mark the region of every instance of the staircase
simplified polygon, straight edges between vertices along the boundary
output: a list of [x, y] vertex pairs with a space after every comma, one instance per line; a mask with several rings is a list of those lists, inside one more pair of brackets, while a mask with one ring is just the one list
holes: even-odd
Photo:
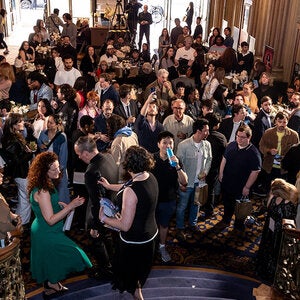
[[[195, 299], [202, 300], [232, 300], [230, 299], [243, 300], [254, 299], [252, 295], [253, 288], [258, 286], [259, 282], [247, 277], [236, 275], [231, 273], [223, 272], [211, 269], [195, 268], [161, 268], [152, 270], [146, 283], [143, 289], [143, 295], [146, 300], [191, 300]], [[132, 299], [131, 295], [125, 292], [121, 294], [117, 291], [112, 290], [110, 284], [106, 283], [75, 291], [70, 284], [69, 288], [73, 293], [69, 292], [62, 296], [51, 299], [68, 300], [97, 300]]]

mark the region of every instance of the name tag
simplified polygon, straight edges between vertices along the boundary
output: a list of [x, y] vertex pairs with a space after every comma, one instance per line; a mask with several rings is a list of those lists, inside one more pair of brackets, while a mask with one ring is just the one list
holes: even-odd
[[273, 232], [274, 232], [275, 226], [275, 221], [271, 218], [270, 217], [269, 225], [269, 229]]

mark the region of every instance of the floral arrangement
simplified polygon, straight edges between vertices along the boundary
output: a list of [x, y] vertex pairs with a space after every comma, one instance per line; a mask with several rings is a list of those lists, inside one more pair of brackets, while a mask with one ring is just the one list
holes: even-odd
[[120, 63], [122, 64], [120, 64], [123, 69], [130, 69], [130, 62], [128, 60], [124, 60]]
[[27, 114], [30, 110], [30, 106], [29, 105], [25, 105], [17, 104], [13, 101], [10, 101], [12, 107], [11, 110], [12, 113], [18, 113], [22, 115], [23, 115]]
[[47, 46], [42, 46], [40, 45], [36, 47], [36, 51], [40, 53], [47, 54], [48, 50], [49, 52], [51, 48]]
[[117, 51], [115, 53], [118, 59], [124, 59], [125, 57], [125, 53], [119, 50], [115, 50]]
[[116, 53], [116, 56], [120, 59], [124, 59], [129, 54], [131, 50], [130, 46], [123, 46], [119, 49], [121, 50], [116, 50], [115, 55]]
[[207, 55], [207, 57], [208, 61], [212, 60], [216, 60], [220, 58], [218, 57], [222, 56], [217, 52], [212, 52], [210, 53], [205, 54]]
[[130, 46], [123, 46], [123, 48], [122, 46], [120, 50], [124, 53], [130, 53], [131, 49]]
[[56, 45], [60, 43], [61, 37], [61, 35], [59, 33], [53, 32], [50, 37], [51, 41], [51, 45], [52, 44]]

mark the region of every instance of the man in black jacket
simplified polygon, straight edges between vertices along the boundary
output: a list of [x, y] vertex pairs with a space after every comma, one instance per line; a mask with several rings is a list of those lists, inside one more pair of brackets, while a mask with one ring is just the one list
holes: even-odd
[[136, 118], [138, 114], [138, 108], [135, 100], [132, 100], [132, 89], [131, 85], [125, 84], [124, 84], [120, 86], [119, 94], [120, 98], [120, 102], [114, 109], [114, 113], [123, 117], [126, 121], [127, 126], [132, 127], [135, 122]]
[[87, 210], [87, 214], [91, 214], [91, 221], [89, 225], [91, 238], [92, 237], [98, 268], [95, 275], [108, 279], [112, 275], [111, 268], [111, 262], [113, 251], [113, 246], [111, 234], [111, 230], [103, 226], [99, 219], [100, 199], [104, 197], [110, 199], [114, 196], [108, 191], [98, 184], [98, 180], [102, 177], [106, 178], [110, 183], [117, 183], [118, 171], [117, 167], [113, 158], [110, 153], [103, 154], [99, 153], [94, 139], [87, 136], [83, 136], [78, 139], [75, 144], [74, 147], [75, 152], [81, 160], [88, 164], [85, 174], [85, 183], [89, 196], [89, 201]]
[[215, 113], [208, 113], [205, 117], [209, 122], [209, 134], [206, 140], [210, 142], [212, 151], [212, 158], [211, 167], [206, 177], [206, 182], [208, 185], [208, 195], [207, 202], [203, 207], [205, 214], [205, 219], [210, 218], [213, 214], [213, 210], [215, 206], [215, 200], [220, 197], [220, 193], [216, 194], [215, 192], [218, 188], [219, 180], [218, 182], [219, 167], [225, 150], [227, 145], [227, 141], [225, 136], [221, 133], [217, 131], [219, 127], [222, 120], [221, 116]]
[[251, 142], [258, 148], [259, 147], [259, 143], [262, 136], [267, 129], [272, 127], [273, 125], [270, 114], [272, 109], [272, 99], [268, 96], [264, 96], [261, 100], [261, 109], [260, 111], [257, 115], [254, 121], [253, 132], [252, 138]]
[[148, 5], [144, 5], [144, 9], [143, 12], [140, 13], [138, 17], [138, 21], [140, 25], [139, 42], [139, 50], [141, 50], [141, 46], [144, 33], [145, 35], [149, 49], [150, 47], [150, 38], [149, 40], [150, 32], [150, 26], [152, 23], [152, 16], [148, 11]]
[[246, 110], [243, 105], [239, 104], [235, 105], [234, 105], [232, 110], [233, 114], [232, 118], [223, 119], [223, 120], [220, 125], [220, 127], [218, 131], [225, 135], [226, 138], [228, 143], [235, 141], [236, 134], [237, 130], [240, 126], [244, 124], [244, 122], [246, 114]]
[[292, 96], [290, 100], [290, 107], [293, 109], [291, 114], [290, 115], [288, 123], [288, 127], [296, 131], [300, 138], [300, 94], [299, 92], [295, 92]]

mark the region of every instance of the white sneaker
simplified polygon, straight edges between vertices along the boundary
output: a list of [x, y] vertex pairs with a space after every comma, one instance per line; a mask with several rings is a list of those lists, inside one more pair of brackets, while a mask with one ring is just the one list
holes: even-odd
[[161, 258], [163, 262], [167, 262], [171, 261], [171, 258], [165, 247], [165, 246], [161, 247], [159, 249], [161, 256]]

